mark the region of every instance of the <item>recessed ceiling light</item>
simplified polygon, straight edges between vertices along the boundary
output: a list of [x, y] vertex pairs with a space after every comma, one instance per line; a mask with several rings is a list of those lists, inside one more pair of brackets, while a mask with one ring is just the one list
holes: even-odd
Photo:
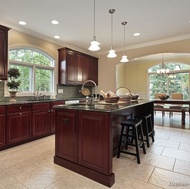
[[60, 36], [56, 35], [53, 37], [56, 39], [60, 39]]
[[19, 21], [19, 24], [22, 25], [26, 25], [26, 22], [24, 21]]
[[60, 23], [56, 20], [52, 20], [51, 23], [56, 25]]
[[132, 35], [137, 36], [141, 35], [139, 34], [141, 33], [135, 33]]

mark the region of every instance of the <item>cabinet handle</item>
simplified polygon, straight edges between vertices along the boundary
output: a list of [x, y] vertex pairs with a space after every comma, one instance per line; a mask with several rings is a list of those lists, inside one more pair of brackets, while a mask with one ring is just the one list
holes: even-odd
[[63, 119], [63, 123], [66, 125], [69, 125], [69, 119], [67, 118], [61, 118]]
[[22, 114], [23, 113], [20, 113], [20, 117]]

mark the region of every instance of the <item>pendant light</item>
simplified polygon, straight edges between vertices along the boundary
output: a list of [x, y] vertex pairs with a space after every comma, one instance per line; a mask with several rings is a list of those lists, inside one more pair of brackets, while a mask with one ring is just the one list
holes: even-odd
[[162, 60], [161, 69], [156, 71], [158, 72], [157, 73], [162, 75], [165, 74], [169, 73], [170, 70], [169, 69], [165, 69], [164, 60], [164, 56], [162, 53]]
[[99, 46], [100, 44], [100, 43], [96, 41], [95, 30], [95, 0], [94, 1], [94, 32], [93, 41], [91, 43], [90, 47], [88, 49], [91, 51], [97, 51], [101, 48]]
[[113, 14], [115, 11], [115, 9], [110, 9], [109, 12], [111, 15], [111, 50], [110, 50], [108, 55], [106, 56], [109, 58], [113, 58], [118, 56], [115, 54], [115, 50], [113, 50]]
[[123, 63], [124, 63], [129, 61], [126, 55], [126, 51], [125, 38], [125, 25], [128, 23], [125, 21], [121, 23], [124, 27], [124, 53], [121, 60], [119, 61]]

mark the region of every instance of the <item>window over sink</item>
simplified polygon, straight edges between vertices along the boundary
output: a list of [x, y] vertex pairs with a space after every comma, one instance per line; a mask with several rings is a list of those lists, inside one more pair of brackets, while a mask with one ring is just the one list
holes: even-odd
[[[47, 54], [43, 52], [36, 49], [22, 48], [17, 48], [15, 49], [10, 49], [9, 52], [9, 67], [14, 67], [18, 68], [21, 74], [20, 79], [21, 83], [20, 86], [19, 91], [16, 96], [29, 96], [33, 95], [36, 91], [43, 92], [47, 95], [52, 93], [54, 89], [54, 60]], [[5, 86], [5, 96], [9, 95], [8, 92], [6, 85]]]

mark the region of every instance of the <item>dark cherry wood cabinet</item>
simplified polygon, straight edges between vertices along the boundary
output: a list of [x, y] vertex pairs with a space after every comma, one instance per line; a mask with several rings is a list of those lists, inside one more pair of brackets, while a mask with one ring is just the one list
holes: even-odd
[[5, 112], [5, 106], [0, 106], [0, 147], [6, 146], [5, 145], [5, 117], [6, 119]]
[[32, 104], [32, 126], [33, 124], [32, 132], [32, 136], [35, 137], [43, 136], [49, 134], [50, 134], [51, 128], [51, 116], [50, 103], [48, 102], [44, 102], [42, 103], [36, 103]]
[[[60, 48], [62, 49], [58, 49], [59, 57], [59, 84], [65, 84], [76, 85], [83, 84], [84, 81], [89, 80], [94, 80], [98, 86], [98, 58], [90, 56], [86, 54], [67, 48]], [[91, 86], [92, 84], [93, 83], [88, 83], [87, 85]]]
[[7, 75], [8, 59], [8, 32], [10, 28], [8, 28], [4, 26], [0, 25], [0, 80], [7, 80]]
[[78, 154], [79, 158], [79, 164], [104, 174], [111, 174], [111, 170], [108, 168], [110, 167], [109, 156], [110, 151], [109, 150], [109, 146], [108, 142], [110, 138], [109, 137], [108, 132], [109, 134], [109, 128], [108, 130], [109, 124], [109, 117], [107, 113], [84, 111], [80, 111], [79, 114], [79, 150], [78, 148], [79, 152]]
[[18, 105], [13, 105], [7, 106], [7, 123], [6, 134], [7, 144], [12, 144], [27, 140], [31, 138], [31, 104], [22, 104]]
[[78, 116], [78, 111], [72, 110], [65, 111], [64, 110], [56, 112], [56, 121], [57, 125], [56, 130], [56, 155], [60, 157], [68, 160], [74, 162], [78, 162], [78, 124], [77, 120]]
[[51, 111], [51, 131], [49, 132], [54, 133], [55, 131], [55, 124], [56, 116], [55, 118], [56, 114], [55, 116], [55, 110], [54, 106], [56, 105], [60, 105], [64, 104], [64, 103], [63, 99], [62, 101], [58, 101], [52, 102], [50, 103]]

